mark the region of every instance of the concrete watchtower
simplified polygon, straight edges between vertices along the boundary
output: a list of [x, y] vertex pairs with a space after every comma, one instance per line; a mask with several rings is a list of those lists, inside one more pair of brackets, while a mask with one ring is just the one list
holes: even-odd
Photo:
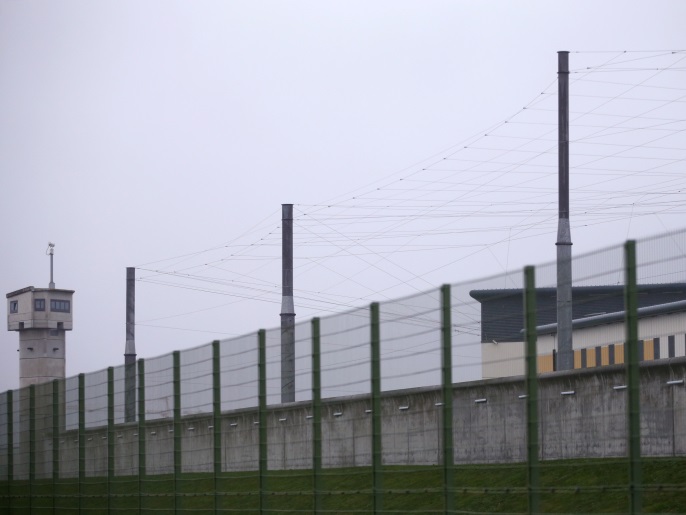
[[8, 331], [19, 331], [20, 375], [20, 388], [57, 379], [65, 379], [65, 332], [73, 328], [72, 307], [73, 290], [56, 289], [52, 280], [52, 253], [54, 245], [50, 244], [48, 251], [51, 258], [51, 279], [49, 288], [37, 288], [30, 286], [7, 294]]

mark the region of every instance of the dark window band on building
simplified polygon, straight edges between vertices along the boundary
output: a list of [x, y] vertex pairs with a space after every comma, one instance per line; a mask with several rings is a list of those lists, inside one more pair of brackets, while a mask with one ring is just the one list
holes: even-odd
[[50, 310], [54, 312], [59, 312], [70, 313], [70, 301], [66, 300], [50, 300]]
[[10, 313], [18, 313], [18, 301], [10, 301]]
[[37, 311], [45, 311], [45, 299], [34, 299], [34, 310]]
[[674, 335], [670, 335], [669, 337], [668, 335], [668, 357], [671, 358], [675, 357], [676, 353], [675, 342], [675, 337]]

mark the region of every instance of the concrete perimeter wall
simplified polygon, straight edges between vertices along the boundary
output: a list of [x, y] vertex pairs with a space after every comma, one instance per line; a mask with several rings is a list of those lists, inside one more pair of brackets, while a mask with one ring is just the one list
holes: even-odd
[[[626, 398], [624, 368], [619, 365], [585, 370], [553, 373], [539, 376], [539, 405], [540, 457], [550, 459], [625, 456], [627, 447]], [[525, 383], [522, 376], [455, 384], [453, 392], [455, 463], [464, 464], [526, 461]], [[385, 392], [382, 396], [383, 461], [386, 465], [438, 465], [441, 454], [441, 398], [440, 387]], [[686, 357], [641, 363], [641, 411], [642, 453], [646, 456], [686, 456], [686, 386], [667, 382], [686, 379]], [[323, 461], [325, 467], [371, 466], [371, 400], [366, 395], [325, 400], [322, 407]], [[311, 467], [312, 453], [311, 406], [309, 401], [269, 407], [268, 415], [268, 468], [273, 469], [302, 469]], [[222, 469], [226, 471], [258, 470], [258, 414], [256, 408], [222, 413]], [[212, 472], [212, 416], [201, 415], [182, 418], [182, 467], [185, 472]], [[173, 473], [173, 420], [164, 419], [148, 422], [145, 429], [147, 474]], [[136, 474], [138, 469], [138, 428], [136, 424], [122, 424], [115, 427], [115, 475]], [[86, 476], [103, 476], [107, 474], [107, 432], [105, 427], [86, 431]], [[78, 444], [76, 432], [70, 430], [60, 436], [60, 476], [78, 476]], [[37, 477], [51, 474], [51, 433], [44, 433], [37, 443]], [[15, 469], [19, 476], [25, 465], [23, 455], [15, 451]], [[6, 456], [3, 452], [0, 468], [6, 471]]]

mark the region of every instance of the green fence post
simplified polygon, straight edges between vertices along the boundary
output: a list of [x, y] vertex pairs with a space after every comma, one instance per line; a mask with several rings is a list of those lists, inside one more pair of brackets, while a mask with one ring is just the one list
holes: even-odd
[[36, 454], [35, 456], [36, 432], [35, 395], [35, 385], [29, 385], [29, 513], [33, 513], [33, 489], [35, 481], [35, 468]]
[[78, 375], [78, 475], [79, 479], [78, 492], [78, 497], [79, 513], [83, 512], [83, 506], [85, 475], [85, 389], [85, 375], [82, 373]]
[[14, 414], [13, 391], [8, 389], [7, 394], [7, 401], [8, 405], [7, 409], [8, 439], [8, 459], [7, 457], [8, 465], [8, 505], [9, 513], [12, 513], [12, 486], [14, 474]]
[[52, 382], [52, 452], [52, 501], [53, 515], [56, 511], [56, 496], [57, 490], [56, 485], [59, 478], [59, 470], [60, 466], [59, 459], [59, 434], [60, 430], [59, 409], [60, 404], [59, 399], [59, 387], [60, 383], [58, 379], [54, 379]]
[[381, 402], [380, 343], [380, 326], [379, 303], [372, 303], [370, 307], [371, 373], [372, 413], [372, 444], [373, 514], [382, 513], [383, 507], [383, 486], [381, 421], [382, 423]]
[[180, 369], [180, 351], [174, 351], [172, 355], [173, 357], [173, 451], [174, 473], [174, 513], [177, 514], [181, 512], [179, 504], [180, 499], [179, 490], [181, 471], [181, 392]]
[[108, 506], [108, 513], [112, 512], [112, 484], [114, 476], [115, 459], [114, 452], [115, 447], [114, 424], [114, 371], [113, 367], [108, 367], [107, 372], [107, 398], [108, 408], [107, 433], [108, 455], [108, 475], [107, 484], [108, 498], [107, 502]]
[[258, 333], [258, 398], [259, 422], [258, 426], [259, 434], [259, 455], [258, 459], [259, 463], [259, 512], [261, 515], [266, 513], [267, 507], [267, 433], [266, 394], [266, 331], [262, 329]]
[[212, 366], [213, 388], [213, 465], [214, 479], [213, 483], [214, 489], [214, 514], [218, 513], [219, 507], [219, 477], [221, 473], [222, 464], [221, 459], [221, 388], [220, 365], [220, 343], [217, 339], [212, 342]]
[[443, 445], [443, 486], [444, 510], [446, 514], [455, 513], [454, 457], [453, 414], [452, 362], [452, 332], [451, 309], [451, 285], [442, 285], [441, 290], [441, 329], [442, 349], [441, 353], [442, 375], [442, 407], [443, 425], [442, 429]]
[[138, 362], [138, 509], [139, 515], [142, 511], [143, 483], [146, 473], [146, 437], [145, 433], [146, 429], [145, 424], [146, 419], [145, 404], [145, 359], [139, 359]]
[[637, 514], [642, 512], [642, 475], [640, 433], [640, 400], [638, 338], [638, 320], [637, 313], [638, 307], [636, 249], [636, 243], [633, 239], [625, 243], [625, 275], [626, 351], [627, 355], [626, 364], [626, 371], [628, 390], [628, 436], [630, 513]]
[[320, 318], [313, 318], [311, 322], [312, 332], [312, 416], [313, 450], [313, 481], [314, 513], [317, 514], [321, 512], [323, 508], [322, 501], [322, 441], [321, 416], [321, 377], [320, 332]]
[[527, 476], [528, 508], [530, 514], [540, 513], [540, 479], [539, 456], [538, 411], [537, 355], [537, 332], [535, 270], [533, 266], [527, 266], [524, 270], [524, 280], [525, 284], [524, 297], [525, 346], [526, 387], [527, 453]]

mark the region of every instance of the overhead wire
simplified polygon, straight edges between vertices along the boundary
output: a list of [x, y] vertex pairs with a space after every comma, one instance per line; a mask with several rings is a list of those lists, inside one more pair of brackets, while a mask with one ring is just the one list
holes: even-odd
[[[549, 136], [557, 129], [553, 122], [531, 117], [557, 111], [544, 105], [552, 98], [554, 81], [527, 105], [509, 118], [411, 166], [322, 203], [295, 205], [299, 210], [295, 222], [303, 232], [295, 242], [312, 250], [320, 248], [329, 251], [300, 255], [302, 263], [297, 265], [298, 274], [309, 275], [319, 269], [341, 278], [318, 289], [310, 307], [317, 310], [329, 295], [334, 298], [339, 287], [355, 285], [361, 295], [350, 295], [351, 302], [376, 296], [387, 299], [398, 286], [417, 291], [432, 283], [435, 273], [481, 252], [488, 252], [498, 262], [497, 246], [506, 244], [554, 231], [556, 218], [555, 200], [540, 202], [556, 192], [550, 176], [554, 175], [557, 140]], [[625, 63], [672, 56], [676, 53], [662, 53], [621, 60], [622, 52], [599, 65], [574, 70], [574, 83], [614, 85], [625, 89], [613, 95], [579, 94], [578, 99], [604, 101], [589, 108], [573, 111], [575, 127], [591, 131], [573, 140], [574, 144], [592, 145], [597, 148], [616, 148], [614, 152], [574, 152], [576, 176], [594, 179], [572, 189], [577, 197], [571, 214], [584, 220], [584, 226], [597, 225], [628, 218], [635, 219], [680, 210], [678, 202], [648, 211], [651, 198], [663, 198], [676, 193], [665, 190], [683, 185], [678, 173], [670, 171], [685, 159], [644, 154], [647, 150], [680, 152], [684, 147], [654, 144], [684, 131], [675, 126], [685, 120], [678, 118], [668, 119], [652, 116], [667, 105], [684, 104], [684, 99], [651, 99], [646, 91], [683, 91], [683, 88], [656, 85], [647, 83], [668, 70], [674, 70], [684, 57], [668, 66], [646, 67], [652, 74], [639, 82], [603, 81], [592, 78], [599, 71], [625, 72]], [[244, 298], [263, 300], [267, 292], [276, 298], [278, 287], [260, 277], [258, 271], [278, 259], [279, 241], [273, 228], [253, 244], [233, 247], [237, 252], [178, 270], [192, 273], [188, 280], [247, 290]], [[413, 270], [400, 258], [404, 255], [457, 248], [473, 249], [450, 260]], [[610, 196], [603, 188], [618, 176], [639, 177], [651, 172], [653, 190], [641, 192], [642, 185], [616, 189]], [[621, 99], [627, 103], [654, 102], [659, 105], [636, 114], [604, 112], [611, 103]], [[482, 232], [482, 242], [434, 243], [429, 238]], [[646, 134], [648, 130], [661, 131], [664, 135], [626, 145], [604, 138]], [[195, 271], [215, 269], [246, 279], [244, 284], [230, 280], [218, 282]], [[615, 161], [631, 152], [642, 152], [630, 160], [655, 164], [631, 171]], [[386, 285], [372, 285], [359, 280], [357, 275], [372, 272], [389, 277]], [[353, 272], [332, 263], [331, 259], [354, 259], [360, 264]], [[178, 256], [183, 264], [198, 256], [229, 248], [216, 246], [197, 253]], [[488, 195], [522, 194], [512, 199], [499, 198], [495, 203], [482, 202]], [[542, 127], [543, 133], [517, 134], [515, 127]], [[233, 265], [242, 260], [253, 265], [248, 272], [234, 270]], [[581, 123], [585, 120], [614, 118], [614, 123]], [[480, 221], [472, 227], [456, 226], [464, 220]], [[485, 221], [496, 218], [509, 219], [509, 223], [491, 224]], [[638, 128], [625, 126], [635, 121], [643, 122]], [[499, 266], [507, 271], [510, 255], [508, 259]], [[641, 89], [642, 93], [628, 97], [627, 93]], [[514, 145], [497, 145], [508, 140]], [[230, 269], [220, 263], [233, 263]], [[604, 160], [607, 166], [596, 166]]]

